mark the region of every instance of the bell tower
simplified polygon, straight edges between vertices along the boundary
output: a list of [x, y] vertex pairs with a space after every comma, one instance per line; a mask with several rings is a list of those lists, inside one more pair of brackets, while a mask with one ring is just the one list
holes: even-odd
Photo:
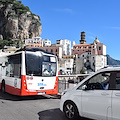
[[86, 44], [85, 36], [85, 32], [83, 32], [85, 31], [81, 32], [81, 37], [80, 44]]

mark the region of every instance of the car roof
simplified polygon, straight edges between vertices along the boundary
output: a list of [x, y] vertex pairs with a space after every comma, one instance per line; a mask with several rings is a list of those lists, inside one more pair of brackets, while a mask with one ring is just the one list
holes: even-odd
[[98, 73], [96, 72], [100, 73], [98, 72], [110, 71], [120, 71], [120, 67], [109, 67], [101, 69], [94, 73]]

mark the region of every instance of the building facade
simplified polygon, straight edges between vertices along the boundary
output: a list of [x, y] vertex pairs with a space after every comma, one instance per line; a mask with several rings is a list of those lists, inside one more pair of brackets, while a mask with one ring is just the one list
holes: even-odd
[[62, 39], [60, 40], [56, 40], [56, 46], [61, 46], [62, 48], [62, 55], [71, 55], [71, 41], [66, 39]]
[[48, 39], [43, 39], [43, 46], [44, 46], [46, 47], [51, 46], [51, 41]]
[[72, 52], [72, 54], [76, 56], [76, 73], [81, 73], [81, 71], [96, 71], [102, 68], [104, 68], [107, 64], [106, 49], [106, 44], [105, 46], [102, 42], [101, 44], [98, 39], [97, 40], [97, 36], [95, 39], [92, 44], [86, 44], [85, 36], [85, 32], [81, 32], [81, 37], [80, 44], [77, 44], [73, 45]]
[[27, 39], [25, 40], [25, 44], [26, 48], [36, 48], [43, 47], [43, 39], [42, 41], [41, 37], [35, 37], [31, 39]]
[[46, 46], [42, 47], [39, 47], [39, 48], [52, 53], [58, 57], [58, 61], [61, 57], [62, 59], [62, 47], [58, 46], [54, 45], [56, 44], [51, 44], [51, 46], [47, 46], [46, 48]]
[[74, 60], [75, 56], [73, 55], [64, 55], [66, 56], [61, 56], [63, 57], [59, 60], [58, 65], [58, 69], [59, 71], [63, 71], [64, 74], [72, 74], [73, 73], [74, 65]]

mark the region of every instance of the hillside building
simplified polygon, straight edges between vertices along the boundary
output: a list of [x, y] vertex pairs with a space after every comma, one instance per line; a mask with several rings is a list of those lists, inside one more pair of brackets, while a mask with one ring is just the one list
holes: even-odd
[[62, 48], [62, 55], [71, 55], [71, 41], [66, 39], [62, 39], [60, 40], [56, 40], [56, 46], [61, 46]]
[[62, 47], [60, 46], [56, 46], [55, 44], [51, 44], [51, 46], [49, 46], [39, 47], [39, 48], [52, 53], [58, 57], [58, 61], [61, 57], [62, 59]]
[[43, 46], [47, 47], [51, 46], [51, 41], [47, 39], [43, 39]]
[[42, 41], [41, 37], [35, 37], [31, 39], [27, 39], [25, 40], [25, 44], [26, 48], [36, 48], [43, 47], [43, 39]]
[[83, 69], [84, 71], [88, 70], [86, 71], [96, 71], [100, 69], [105, 67], [107, 65], [106, 50], [106, 44], [105, 46], [102, 42], [101, 44], [97, 38], [96, 36], [95, 41], [94, 39], [93, 43], [89, 44], [86, 44], [85, 36], [85, 32], [81, 32], [81, 37], [80, 44], [74, 44], [72, 50], [72, 55], [75, 55], [76, 57], [76, 73], [81, 73], [79, 72]]
[[61, 56], [63, 57], [59, 60], [58, 65], [58, 69], [59, 71], [63, 71], [65, 75], [66, 74], [72, 74], [74, 70], [74, 66], [73, 63], [74, 65], [74, 60], [75, 56], [73, 55], [64, 55], [66, 56]]

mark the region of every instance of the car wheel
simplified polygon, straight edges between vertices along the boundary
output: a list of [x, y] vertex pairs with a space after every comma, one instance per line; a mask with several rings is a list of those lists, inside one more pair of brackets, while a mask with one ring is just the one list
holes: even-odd
[[3, 80], [1, 87], [2, 92], [5, 93], [5, 82]]
[[64, 105], [64, 112], [66, 117], [70, 120], [75, 120], [79, 117], [78, 110], [75, 104], [74, 103], [69, 101], [70, 102], [66, 102]]

